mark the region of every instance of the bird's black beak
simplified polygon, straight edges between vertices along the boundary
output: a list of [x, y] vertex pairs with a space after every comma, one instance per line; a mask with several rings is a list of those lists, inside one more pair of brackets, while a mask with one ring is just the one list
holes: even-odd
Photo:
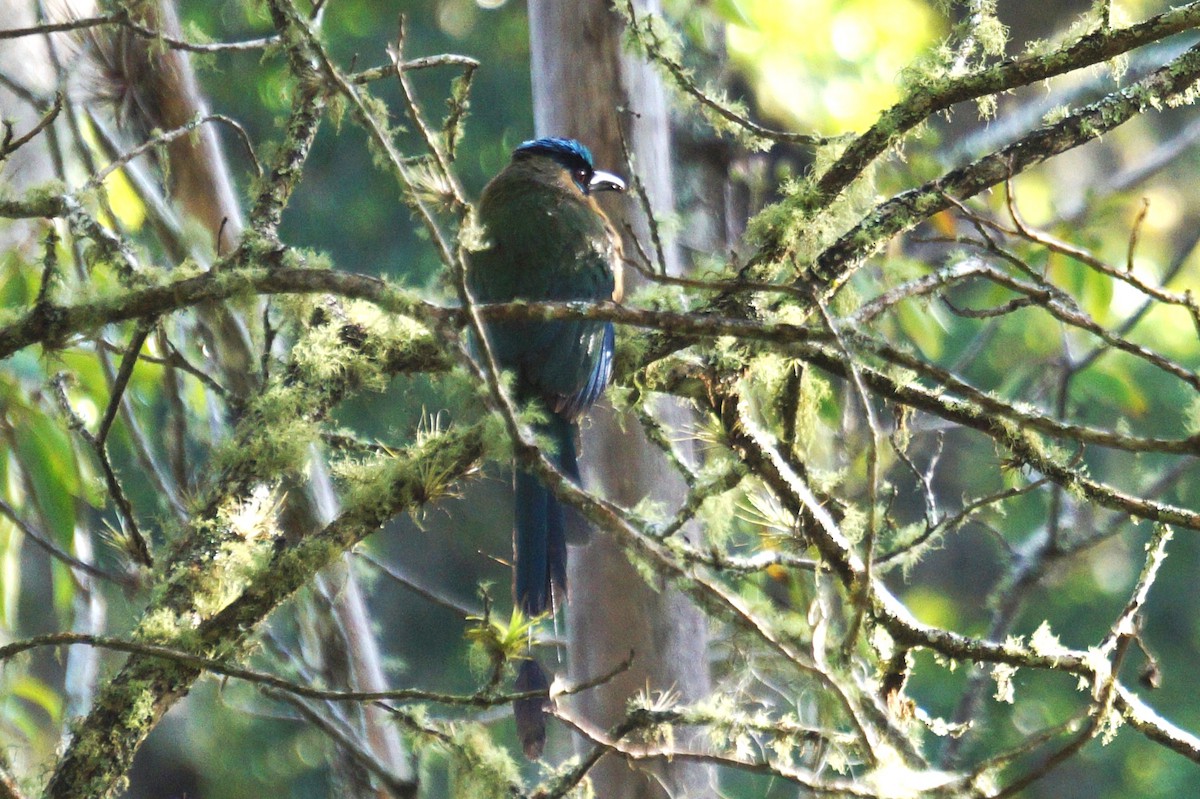
[[615, 191], [623, 191], [627, 188], [625, 182], [619, 177], [611, 173], [595, 170], [589, 182], [588, 187], [589, 193], [594, 192], [610, 190]]

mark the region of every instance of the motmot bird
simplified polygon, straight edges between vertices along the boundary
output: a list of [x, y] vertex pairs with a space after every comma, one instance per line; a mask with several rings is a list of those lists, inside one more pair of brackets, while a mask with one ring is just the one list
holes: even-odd
[[[471, 253], [467, 266], [467, 285], [475, 302], [620, 300], [622, 291], [620, 238], [594, 198], [596, 192], [625, 190], [621, 178], [595, 168], [590, 150], [574, 139], [547, 137], [524, 142], [513, 151], [510, 163], [485, 187], [478, 204], [478, 219], [485, 232], [483, 247]], [[515, 374], [515, 398], [521, 403], [540, 403], [544, 418], [534, 430], [548, 444], [547, 455], [560, 472], [577, 485], [580, 481], [576, 444], [579, 417], [600, 397], [611, 379], [615, 334], [611, 321], [566, 319], [549, 321], [487, 321], [483, 328], [498, 366]], [[566, 508], [531, 471], [518, 464], [514, 469], [515, 519], [514, 542], [514, 601], [528, 617], [552, 611], [566, 590], [566, 539], [585, 535], [586, 527], [573, 508]], [[517, 727], [528, 756], [538, 757], [545, 739], [540, 699], [516, 703]], [[546, 689], [548, 680], [532, 655], [519, 667], [517, 690]]]

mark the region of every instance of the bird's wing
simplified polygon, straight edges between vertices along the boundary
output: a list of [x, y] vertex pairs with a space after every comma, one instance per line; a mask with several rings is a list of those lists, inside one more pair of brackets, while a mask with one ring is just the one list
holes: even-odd
[[[600, 320], [569, 319], [540, 322], [495, 321], [487, 324], [489, 339], [499, 366], [517, 372], [519, 390], [529, 399], [536, 397], [546, 402], [550, 409], [568, 419], [575, 418], [599, 398], [611, 378], [615, 334], [611, 323]], [[613, 294], [613, 273], [608, 261], [612, 253], [599, 249], [539, 254], [540, 258], [553, 259], [558, 268], [525, 268], [516, 276], [503, 268], [511, 256], [500, 241], [487, 249], [473, 254], [470, 289], [477, 302], [504, 302], [516, 298], [533, 301], [605, 300]]]
[[[519, 369], [520, 376], [558, 413], [568, 419], [576, 418], [599, 398], [611, 379], [615, 336], [612, 323], [601, 320], [572, 319], [529, 324]], [[543, 299], [559, 301], [583, 300], [596, 301], [609, 299], [613, 290], [613, 274], [608, 260], [611, 256], [602, 244], [582, 252], [563, 253], [561, 257], [568, 267], [553, 272], [541, 287]]]

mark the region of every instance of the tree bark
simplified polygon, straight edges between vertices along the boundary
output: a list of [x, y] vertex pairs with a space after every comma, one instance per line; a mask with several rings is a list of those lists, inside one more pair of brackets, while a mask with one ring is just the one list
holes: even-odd
[[[668, 109], [664, 87], [649, 66], [622, 55], [620, 16], [603, 0], [569, 3], [556, 0], [532, 0], [529, 4], [535, 120], [538, 134], [576, 137], [593, 149], [598, 167], [622, 171], [621, 132], [625, 133], [637, 172], [658, 214], [674, 209]], [[569, 666], [574, 679], [605, 673], [634, 650], [633, 667], [609, 683], [578, 697], [578, 709], [594, 724], [607, 728], [624, 716], [628, 699], [641, 691], [675, 692], [682, 701], [695, 700], [709, 691], [705, 617], [678, 592], [647, 583], [630, 564], [621, 548], [601, 531], [595, 531], [589, 544], [571, 550], [569, 565]], [[584, 472], [587, 485], [626, 507], [648, 497], [674, 506], [683, 498], [684, 485], [633, 421], [617, 418], [608, 406], [595, 407], [584, 427]], [[591, 773], [597, 797], [712, 796], [715, 779], [709, 767], [679, 762], [635, 769], [610, 754]], [[647, 242], [647, 222], [638, 215], [635, 201], [628, 197], [607, 203], [606, 210], [620, 231], [629, 224]], [[670, 429], [678, 429], [685, 412], [679, 407], [660, 408]], [[678, 253], [668, 247], [668, 268], [678, 273]], [[643, 10], [657, 11], [657, 4], [641, 3]]]

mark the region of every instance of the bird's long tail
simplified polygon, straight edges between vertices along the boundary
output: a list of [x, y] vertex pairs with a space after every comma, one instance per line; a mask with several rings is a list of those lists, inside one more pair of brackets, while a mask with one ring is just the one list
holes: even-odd
[[[517, 604], [527, 616], [535, 616], [554, 609], [555, 598], [564, 596], [566, 585], [566, 564], [568, 528], [580, 526], [574, 510], [563, 506], [546, 486], [531, 472], [518, 468], [515, 472], [514, 594]], [[546, 728], [543, 707], [545, 699], [539, 696], [514, 702], [514, 715], [518, 734], [527, 757], [534, 759], [540, 757], [545, 742]], [[549, 422], [538, 431], [549, 437], [553, 450], [549, 458], [561, 472], [575, 483], [579, 483], [574, 424], [552, 412]], [[517, 691], [545, 691], [548, 687], [547, 677], [534, 655], [529, 653], [528, 659], [521, 661], [515, 685]]]
[[[541, 756], [546, 741], [546, 724], [544, 714], [545, 697], [540, 695], [532, 698], [514, 700], [514, 717], [517, 733], [526, 757], [533, 761]], [[547, 677], [537, 660], [530, 654], [529, 658], [521, 662], [514, 687], [517, 692], [538, 691], [547, 691], [549, 686]]]
[[[574, 511], [565, 507], [532, 472], [519, 468], [515, 472], [515, 524], [514, 547], [515, 569], [515, 599], [522, 611], [530, 617], [551, 611], [555, 596], [562, 596], [566, 586], [566, 545], [569, 526], [575, 526]], [[539, 431], [547, 435], [556, 451], [549, 456], [554, 465], [573, 482], [579, 483], [574, 424], [552, 413], [549, 422]]]

